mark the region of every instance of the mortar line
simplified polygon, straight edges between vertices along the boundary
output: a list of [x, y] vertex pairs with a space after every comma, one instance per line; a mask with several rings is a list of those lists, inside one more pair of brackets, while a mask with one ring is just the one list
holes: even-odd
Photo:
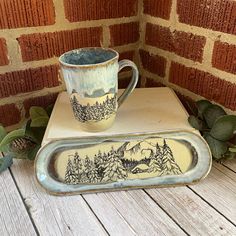
[[70, 22], [66, 20], [63, 22], [63, 26], [60, 22], [56, 22], [55, 24], [51, 25], [39, 26], [31, 27], [27, 27], [8, 29], [1, 29], [0, 32], [1, 37], [9, 38], [8, 37], [10, 33], [11, 37], [12, 38], [17, 38], [21, 36], [26, 34], [29, 35], [35, 33], [45, 33], [49, 32], [65, 31], [77, 29], [95, 27], [99, 27], [102, 25], [108, 26], [113, 25], [119, 24], [128, 23], [136, 21], [140, 21], [139, 20], [138, 16], [133, 16], [129, 17], [125, 17], [106, 19], [92, 20], [86, 21]]
[[236, 79], [236, 75], [220, 70], [219, 70], [216, 68], [209, 66], [209, 64], [204, 64], [199, 62], [193, 61], [184, 57], [182, 57], [178, 55], [173, 52], [171, 52], [158, 48], [154, 46], [146, 45], [144, 45], [144, 50], [145, 50], [153, 54], [157, 54], [170, 59], [171, 60], [182, 64], [187, 67], [191, 67], [207, 73], [209, 73], [217, 77], [229, 82], [234, 83], [235, 83]]

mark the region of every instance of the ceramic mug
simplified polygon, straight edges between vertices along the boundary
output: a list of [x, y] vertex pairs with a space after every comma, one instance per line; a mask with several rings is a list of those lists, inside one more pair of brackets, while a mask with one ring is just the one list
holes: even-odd
[[[96, 47], [86, 48], [77, 49], [67, 52], [60, 56], [59, 60], [61, 68], [61, 72], [64, 79], [67, 90], [70, 96], [70, 99], [73, 111], [75, 117], [80, 123], [81, 128], [89, 132], [97, 132], [105, 130], [112, 126], [114, 122], [118, 108], [133, 90], [137, 84], [139, 75], [136, 65], [131, 60], [122, 60], [118, 62], [119, 54], [115, 50]], [[132, 68], [133, 73], [131, 81], [126, 89], [121, 96], [117, 97], [118, 87], [118, 72], [122, 69], [127, 66]]]

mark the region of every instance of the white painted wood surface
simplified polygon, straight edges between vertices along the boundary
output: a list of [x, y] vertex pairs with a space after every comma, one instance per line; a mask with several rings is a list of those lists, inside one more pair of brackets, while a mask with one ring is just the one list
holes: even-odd
[[234, 225], [227, 220], [219, 213], [198, 196], [190, 189], [186, 187], [176, 187], [178, 188], [160, 189], [154, 189], [146, 190], [149, 195], [170, 215], [174, 218], [183, 229], [190, 235], [236, 235], [236, 229]]
[[13, 235], [22, 236], [31, 236], [36, 235], [34, 228], [23, 202], [13, 180], [11, 175], [8, 170], [0, 174], [0, 235], [3, 236], [8, 235], [15, 236]]
[[[0, 184], [1, 188], [0, 199], [0, 236], [17, 235], [87, 235], [91, 236], [96, 235], [186, 235], [223, 235], [236, 236], [236, 173], [221, 164], [214, 163], [212, 170], [207, 178], [199, 183], [188, 187], [183, 187], [139, 190], [91, 194], [80, 196], [74, 196], [56, 197], [50, 195], [40, 188], [36, 181], [34, 176], [33, 163], [26, 161], [15, 161], [11, 169], [13, 174], [13, 178], [8, 170], [0, 175]], [[17, 185], [14, 182], [14, 178]]]
[[52, 196], [45, 192], [36, 182], [34, 175], [33, 163], [29, 161], [15, 161], [12, 169], [14, 177], [15, 178], [25, 202], [34, 221], [40, 235], [88, 235], [107, 235], [107, 233], [81, 196], [70, 196], [62, 197]]
[[236, 173], [236, 163], [235, 159], [230, 159], [232, 160], [227, 160], [222, 163], [224, 166], [230, 169]]
[[[101, 201], [105, 202], [105, 205], [109, 204], [112, 209], [113, 213], [107, 216], [106, 208], [101, 208], [101, 206], [94, 201], [93, 194], [88, 195], [84, 195], [90, 205], [94, 210], [97, 214], [104, 225], [112, 235], [120, 235], [124, 233], [127, 235], [126, 232], [121, 232], [119, 228], [113, 229], [114, 222], [110, 220], [114, 215], [123, 219], [123, 224], [125, 223], [129, 227], [130, 231], [128, 235], [170, 235], [186, 235], [172, 220], [146, 193], [141, 190], [134, 190], [132, 191], [125, 191], [105, 193], [97, 194], [97, 198]], [[103, 212], [99, 216], [99, 212]]]
[[236, 225], [236, 174], [227, 168], [220, 164], [214, 163], [213, 167], [210, 173], [207, 178], [198, 184], [190, 187], [194, 191], [200, 196], [206, 200], [213, 207], [222, 214], [228, 219]]

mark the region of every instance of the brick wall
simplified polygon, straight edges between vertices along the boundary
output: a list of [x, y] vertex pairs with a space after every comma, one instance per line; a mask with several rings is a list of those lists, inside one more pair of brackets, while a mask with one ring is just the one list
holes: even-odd
[[[120, 52], [120, 57], [134, 60], [138, 65], [139, 25], [139, 18], [141, 6], [141, 1], [135, 0], [28, 0], [1, 0], [0, 3], [0, 112], [0, 123], [12, 129], [20, 125], [28, 115], [29, 106], [35, 105], [46, 106], [55, 101], [58, 92], [64, 90], [64, 85], [60, 80], [58, 74], [58, 56], [67, 51], [76, 48], [90, 46], [97, 46], [112, 47]], [[130, 70], [125, 70], [121, 74], [121, 87], [127, 84], [126, 80], [130, 75]]]
[[225, 107], [229, 113], [236, 113], [236, 9], [236, 0], [231, 0], [143, 0], [143, 10], [140, 17], [141, 28], [140, 47], [140, 54], [142, 78], [142, 86], [159, 86], [163, 84], [174, 88], [177, 92], [195, 100], [205, 98], [213, 101]]
[[[0, 0], [0, 122], [11, 129], [20, 125], [28, 115], [29, 106], [35, 105], [46, 106], [55, 101], [57, 94], [65, 88], [58, 76], [58, 56], [64, 52], [76, 48], [90, 46], [96, 46], [111, 47], [120, 52], [121, 59], [127, 58], [135, 61], [139, 67], [141, 75], [141, 86], [151, 87], [167, 85], [175, 89], [178, 93], [195, 100], [204, 97], [224, 106], [231, 112], [235, 113], [236, 107], [236, 1], [230, 0], [115, 0]], [[123, 87], [127, 85], [131, 70], [125, 70], [121, 73], [119, 86]]]

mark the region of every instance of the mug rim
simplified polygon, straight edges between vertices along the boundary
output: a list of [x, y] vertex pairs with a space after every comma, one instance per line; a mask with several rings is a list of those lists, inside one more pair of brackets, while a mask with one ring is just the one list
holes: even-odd
[[[81, 47], [83, 48], [79, 48], [68, 51], [62, 54], [59, 58], [59, 63], [63, 65], [63, 66], [70, 67], [78, 68], [79, 67], [86, 68], [99, 66], [103, 66], [110, 63], [114, 60], [118, 59], [119, 57], [119, 53], [115, 50], [111, 48], [97, 47]], [[87, 50], [92, 49], [101, 49], [105, 51], [110, 51], [114, 53], [115, 53], [115, 55], [114, 57], [110, 59], [100, 63], [88, 64], [80, 65], [70, 64], [63, 61], [62, 62], [62, 57], [66, 54], [68, 54], [74, 51], [81, 50], [83, 49]]]

